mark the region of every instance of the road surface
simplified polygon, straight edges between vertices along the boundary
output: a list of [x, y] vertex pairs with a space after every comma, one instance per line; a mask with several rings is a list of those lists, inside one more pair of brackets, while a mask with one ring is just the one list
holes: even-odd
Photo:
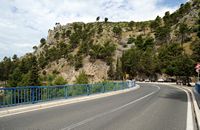
[[187, 114], [187, 96], [185, 92], [176, 88], [170, 87], [163, 85], [141, 84], [141, 88], [137, 90], [128, 92], [124, 94], [120, 94], [112, 96], [88, 101], [57, 107], [36, 111], [19, 114], [0, 118], [0, 129], [3, 130], [69, 130], [132, 130], [186, 130]]

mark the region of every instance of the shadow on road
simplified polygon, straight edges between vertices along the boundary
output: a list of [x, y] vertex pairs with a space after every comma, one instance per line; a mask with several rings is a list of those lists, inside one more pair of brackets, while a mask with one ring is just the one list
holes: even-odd
[[159, 96], [161, 98], [165, 98], [175, 100], [179, 100], [183, 102], [187, 102], [187, 96], [185, 92], [179, 91], [174, 90], [173, 92], [169, 91], [164, 93]]

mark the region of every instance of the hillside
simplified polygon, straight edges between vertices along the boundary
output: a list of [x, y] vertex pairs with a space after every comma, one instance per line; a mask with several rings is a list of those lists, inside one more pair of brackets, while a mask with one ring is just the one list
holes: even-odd
[[[113, 64], [116, 64], [117, 58], [120, 58], [125, 50], [129, 49], [134, 46], [134, 40], [139, 36], [146, 38], [151, 37], [155, 39], [156, 44], [154, 44], [158, 47], [169, 42], [173, 42], [177, 43], [181, 42], [181, 38], [177, 35], [182, 35], [178, 32], [181, 23], [186, 24], [191, 31], [187, 35], [183, 43], [187, 53], [191, 53], [190, 45], [196, 38], [196, 33], [192, 31], [195, 30], [198, 17], [199, 4], [191, 2], [181, 6], [181, 8], [172, 14], [166, 11], [166, 15], [162, 18], [157, 17], [155, 21], [137, 22], [115, 22], [117, 23], [109, 22], [105, 22], [83, 23], [74, 23], [63, 25], [57, 23], [53, 30], [49, 30], [47, 39], [45, 43], [39, 46], [35, 53], [39, 57], [48, 57], [50, 52], [54, 58], [51, 57], [44, 60], [50, 61], [44, 65], [44, 69], [49, 73], [55, 70], [59, 72], [67, 81], [72, 82], [74, 81], [76, 76], [83, 70], [85, 71], [88, 76], [90, 76], [90, 81], [100, 81], [103, 79], [108, 77], [107, 72], [109, 68], [109, 63], [106, 64], [106, 59], [100, 57], [94, 59], [91, 63], [91, 56], [90, 51], [92, 51], [92, 45], [102, 45], [108, 42], [116, 46], [116, 51], [112, 55], [113, 60]], [[169, 37], [166, 41], [164, 34], [160, 34], [159, 33], [160, 37], [156, 38], [156, 30], [157, 26], [165, 26], [165, 24], [168, 24], [170, 31]], [[55, 54], [60, 52], [64, 51], [63, 54]], [[74, 59], [79, 61], [70, 61]], [[76, 68], [76, 64], [81, 64], [79, 65]], [[59, 46], [63, 46], [60, 49]], [[82, 53], [79, 51], [83, 51]]]
[[[166, 12], [164, 17], [162, 18], [158, 16], [153, 21], [136, 22], [132, 21], [128, 22], [110, 22], [109, 19], [102, 20], [97, 17], [97, 21], [92, 23], [81, 23], [83, 22], [70, 23], [63, 25], [56, 23], [54, 29], [48, 31], [47, 39], [43, 38], [40, 41], [40, 45], [33, 47], [34, 51], [33, 55], [36, 56], [40, 76], [44, 78], [45, 75], [52, 74], [60, 75], [69, 83], [74, 83], [79, 74], [83, 72], [87, 75], [89, 82], [98, 82], [109, 79], [117, 80], [127, 78], [140, 78], [157, 77], [159, 75], [165, 74], [173, 76], [175, 73], [168, 72], [167, 65], [162, 61], [162, 57], [163, 48], [169, 48], [175, 44], [180, 44], [174, 47], [180, 48], [183, 47], [184, 53], [189, 56], [193, 56], [194, 52], [193, 44], [199, 42], [198, 34], [200, 30], [199, 20], [200, 4], [200, 0], [193, 0], [181, 5], [179, 9], [171, 14], [170, 12]], [[21, 60], [25, 59], [33, 54], [26, 54]], [[130, 61], [126, 60], [130, 58]]]

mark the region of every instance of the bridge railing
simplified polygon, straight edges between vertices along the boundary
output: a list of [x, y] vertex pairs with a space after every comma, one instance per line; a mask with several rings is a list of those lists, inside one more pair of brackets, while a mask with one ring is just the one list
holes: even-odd
[[49, 86], [32, 86], [26, 87], [6, 88], [0, 88], [0, 107], [5, 107], [14, 106], [22, 104], [32, 104], [40, 102], [49, 101], [59, 99], [67, 99], [67, 98], [79, 96], [84, 95], [88, 95], [107, 92], [120, 90], [129, 88], [135, 86], [135, 81], [130, 81], [126, 82], [110, 82], [94, 84], [77, 84], [69, 85]]
[[195, 84], [195, 88], [197, 93], [200, 94], [200, 82], [199, 82]]

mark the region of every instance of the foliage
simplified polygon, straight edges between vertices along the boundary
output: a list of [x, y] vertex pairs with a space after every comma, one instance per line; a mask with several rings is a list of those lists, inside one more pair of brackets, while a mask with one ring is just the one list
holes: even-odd
[[116, 49], [116, 46], [113, 44], [109, 42], [105, 42], [107, 43], [104, 43], [104, 45], [97, 44], [92, 46], [91, 49], [90, 53], [91, 59], [97, 60], [95, 59], [101, 59], [107, 62], [108, 63], [112, 62], [111, 59], [112, 61], [112, 57]]
[[170, 33], [171, 31], [169, 26], [166, 26], [162, 27], [158, 27], [155, 32], [155, 38], [157, 43], [160, 44], [164, 44], [169, 43], [170, 39]]
[[74, 64], [75, 70], [77, 70], [82, 67], [83, 67], [83, 62], [82, 64], [83, 60], [83, 57], [80, 55], [75, 55], [74, 58]]
[[162, 19], [160, 18], [162, 17], [157, 16], [155, 20], [151, 22], [150, 27], [155, 30], [161, 26]]
[[116, 80], [122, 80], [123, 78], [122, 65], [122, 63], [120, 59], [119, 58], [117, 59], [116, 68], [115, 75], [114, 76]]
[[140, 59], [140, 53], [137, 49], [133, 48], [130, 48], [132, 49], [125, 51], [127, 52], [124, 52], [121, 59], [122, 63], [122, 70], [124, 74], [128, 74], [134, 77], [135, 76], [136, 76], [138, 71], [138, 67], [141, 65], [139, 65]]
[[198, 18], [199, 16], [198, 23], [198, 28], [197, 35], [200, 39], [200, 13], [199, 11]]
[[99, 15], [96, 19], [96, 21], [99, 21], [100, 20], [100, 16]]
[[182, 23], [181, 23], [179, 28], [179, 32], [181, 37], [181, 45], [183, 45], [183, 43], [184, 43], [187, 36], [190, 31], [187, 25], [188, 24]]
[[120, 37], [122, 32], [122, 31], [121, 27], [114, 27], [113, 29], [113, 33], [118, 37]]
[[39, 81], [39, 72], [38, 74], [39, 71], [38, 64], [35, 56], [32, 56], [30, 60], [32, 66], [31, 67], [29, 72], [30, 76], [29, 74], [30, 78], [29, 76], [28, 84], [26, 85], [33, 86], [38, 86], [40, 84]]
[[130, 30], [133, 30], [133, 25], [134, 27], [135, 23], [136, 22], [132, 21], [128, 23], [128, 26]]
[[86, 75], [84, 71], [83, 71], [78, 75], [80, 76], [76, 77], [76, 79], [75, 83], [78, 84], [88, 84], [89, 82], [88, 76]]
[[46, 39], [45, 38], [41, 38], [40, 43], [40, 47], [43, 47], [46, 43]]
[[104, 19], [105, 23], [109, 22], [108, 21], [108, 18], [107, 17]]
[[113, 64], [111, 62], [109, 69], [107, 73], [110, 80], [111, 79], [112, 80], [113, 79], [115, 75], [114, 68]]
[[200, 40], [199, 39], [197, 40], [192, 44], [191, 48], [193, 52], [192, 57], [193, 60], [197, 62], [200, 62]]
[[53, 82], [53, 85], [63, 85], [67, 84], [67, 83], [63, 77], [61, 76], [57, 76]]
[[146, 38], [142, 38], [141, 34], [140, 36], [137, 37], [135, 41], [135, 44], [138, 49], [141, 50], [145, 51], [149, 48], [152, 48], [150, 49], [154, 48], [154, 39], [150, 37]]

